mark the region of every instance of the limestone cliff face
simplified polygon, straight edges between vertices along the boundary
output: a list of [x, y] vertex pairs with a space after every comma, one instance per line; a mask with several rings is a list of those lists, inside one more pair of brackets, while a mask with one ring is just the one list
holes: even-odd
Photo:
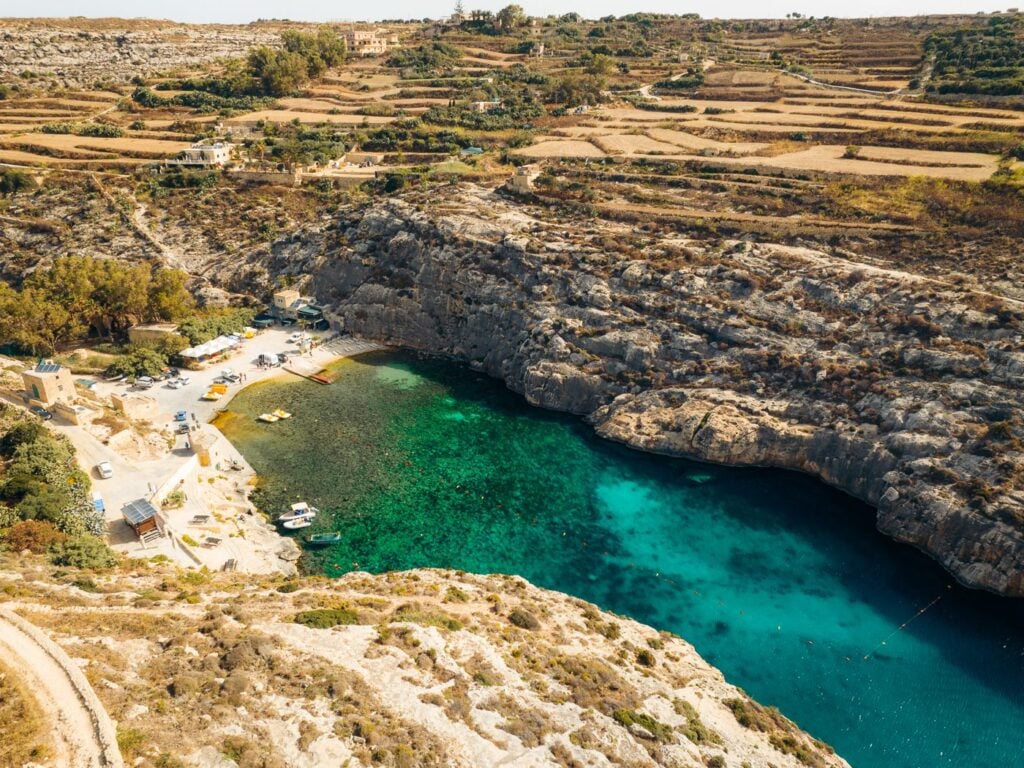
[[0, 80], [16, 82], [22, 72], [31, 72], [41, 77], [53, 79], [68, 87], [90, 86], [96, 81], [126, 81], [135, 76], [178, 67], [189, 67], [223, 58], [241, 56], [253, 45], [275, 45], [279, 39], [274, 30], [251, 26], [202, 26], [177, 24], [169, 21], [127, 20], [118, 19], [87, 21], [71, 24], [58, 20], [29, 20], [5, 19], [0, 22]]
[[[336, 229], [279, 249], [272, 269], [313, 269], [316, 295], [331, 303], [346, 331], [394, 344], [449, 354], [497, 377], [536, 405], [584, 415], [601, 435], [649, 451], [735, 465], [764, 465], [805, 471], [876, 506], [879, 529], [932, 555], [967, 585], [1024, 597], [1024, 459], [1021, 455], [1024, 305], [914, 275], [871, 267], [812, 250], [748, 242], [703, 243], [593, 220], [547, 223], [521, 204], [472, 187], [443, 200], [392, 199], [341, 216]], [[297, 261], [296, 250], [320, 255]]]

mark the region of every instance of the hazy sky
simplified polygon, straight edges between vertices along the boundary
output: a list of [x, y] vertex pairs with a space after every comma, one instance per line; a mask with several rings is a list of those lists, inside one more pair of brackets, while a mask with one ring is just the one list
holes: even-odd
[[[172, 0], [0, 0], [0, 16], [103, 16], [169, 18], [181, 21], [208, 22], [244, 22], [262, 18], [287, 18], [297, 20], [416, 18], [436, 18], [449, 14], [455, 0], [380, 0], [358, 3], [323, 0]], [[808, 15], [850, 17], [908, 15], [927, 13], [957, 13], [1002, 10], [1017, 4], [1010, 0], [1003, 6], [968, 0], [815, 0], [696, 0], [684, 3], [671, 0], [518, 0], [530, 15], [560, 14], [575, 10], [590, 18], [639, 11], [682, 13], [695, 12], [706, 18], [720, 17], [725, 18], [783, 17], [787, 12], [799, 12]], [[496, 10], [510, 2], [464, 0], [465, 9], [478, 8]]]

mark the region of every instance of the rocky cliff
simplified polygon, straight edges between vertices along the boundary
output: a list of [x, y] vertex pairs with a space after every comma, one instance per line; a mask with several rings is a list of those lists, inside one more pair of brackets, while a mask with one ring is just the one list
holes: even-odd
[[95, 82], [126, 81], [135, 76], [180, 68], [188, 69], [223, 58], [241, 56], [252, 46], [261, 44], [276, 45], [279, 39], [276, 30], [255, 26], [182, 25], [167, 21], [126, 20], [122, 19], [32, 20], [0, 19], [0, 81], [23, 82], [26, 77], [54, 81], [66, 87], [90, 86]]
[[471, 186], [439, 200], [415, 196], [378, 202], [341, 215], [333, 229], [295, 234], [260, 265], [272, 272], [313, 270], [316, 295], [332, 304], [345, 330], [385, 342], [449, 354], [505, 381], [534, 404], [584, 415], [601, 435], [649, 451], [735, 465], [764, 465], [805, 471], [876, 506], [879, 530], [928, 552], [967, 585], [1024, 597], [1024, 457], [1021, 452], [1024, 305], [966, 287], [856, 262], [816, 250], [742, 241], [695, 241], [652, 225], [636, 229], [588, 218], [571, 221]]
[[[18, 613], [57, 642], [94, 687], [102, 706], [117, 723], [117, 739], [128, 765], [209, 768], [319, 768], [326, 766], [461, 767], [610, 766], [692, 768], [848, 768], [847, 763], [772, 709], [761, 706], [726, 681], [682, 639], [603, 612], [580, 600], [535, 588], [519, 578], [425, 571], [289, 581], [232, 574], [183, 573], [162, 565], [138, 562], [108, 574], [60, 573], [33, 557], [0, 554], [0, 608]], [[4, 674], [32, 676], [16, 658], [4, 658]], [[39, 719], [64, 717], [60, 707], [50, 703]], [[62, 765], [43, 750], [35, 764]]]

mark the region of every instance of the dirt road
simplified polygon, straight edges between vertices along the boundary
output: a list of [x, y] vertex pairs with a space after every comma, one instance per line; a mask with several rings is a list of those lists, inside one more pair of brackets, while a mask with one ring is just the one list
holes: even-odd
[[44, 714], [49, 719], [54, 750], [52, 765], [79, 768], [122, 768], [123, 763], [116, 741], [116, 731], [108, 715], [80, 669], [61, 649], [35, 626], [8, 610], [0, 608], [0, 656], [26, 683], [35, 696]]

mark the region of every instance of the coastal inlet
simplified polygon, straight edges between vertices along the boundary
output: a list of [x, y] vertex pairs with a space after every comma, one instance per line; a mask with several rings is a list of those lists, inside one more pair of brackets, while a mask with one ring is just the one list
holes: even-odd
[[[238, 395], [217, 423], [262, 476], [258, 504], [274, 517], [301, 499], [320, 509], [314, 525], [297, 534], [341, 532], [339, 543], [306, 551], [305, 570], [335, 576], [355, 569], [375, 572], [423, 567], [445, 567], [480, 573], [516, 573], [543, 587], [563, 591], [685, 638], [729, 679], [765, 704], [773, 704], [815, 736], [831, 744], [856, 768], [935, 768], [943, 766], [1017, 765], [1024, 748], [1024, 619], [1017, 603], [957, 587], [935, 562], [876, 533], [872, 509], [805, 476], [779, 471], [720, 468], [640, 453], [597, 439], [580, 420], [534, 409], [498, 382], [450, 362], [390, 351], [339, 362], [330, 387], [306, 381], [271, 381], [252, 386]], [[264, 425], [256, 417], [279, 408], [294, 414], [290, 419]]]

